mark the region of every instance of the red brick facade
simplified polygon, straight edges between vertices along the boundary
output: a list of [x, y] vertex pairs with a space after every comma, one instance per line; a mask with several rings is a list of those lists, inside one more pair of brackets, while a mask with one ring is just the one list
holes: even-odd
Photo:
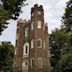
[[49, 53], [48, 40], [48, 29], [47, 24], [44, 23], [44, 11], [42, 5], [38, 6], [37, 4], [32, 8], [31, 9], [31, 20], [29, 21], [24, 20], [20, 19], [18, 22], [17, 27], [17, 32], [16, 36], [17, 34], [16, 39], [17, 37], [16, 42], [16, 47], [14, 61], [14, 67], [13, 65], [14, 69], [14, 72], [51, 72], [50, 63]]

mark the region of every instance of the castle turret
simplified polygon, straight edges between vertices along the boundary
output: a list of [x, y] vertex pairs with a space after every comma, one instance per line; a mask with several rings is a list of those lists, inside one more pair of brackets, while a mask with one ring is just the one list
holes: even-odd
[[16, 50], [14, 64], [14, 72], [50, 72], [50, 61], [49, 54], [48, 39], [48, 28], [46, 23], [45, 25], [44, 18], [44, 12], [43, 7], [42, 5], [38, 6], [39, 5], [35, 4], [34, 7], [31, 8], [31, 20], [27, 21], [25, 20], [21, 20], [21, 18], [18, 22], [17, 27], [17, 33], [16, 46]]

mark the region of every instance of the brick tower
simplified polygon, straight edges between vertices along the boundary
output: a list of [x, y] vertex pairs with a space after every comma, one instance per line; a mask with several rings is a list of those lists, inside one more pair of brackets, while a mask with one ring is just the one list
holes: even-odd
[[16, 46], [14, 60], [14, 72], [51, 72], [50, 69], [50, 60], [49, 56], [50, 56], [49, 52], [48, 41], [48, 28], [47, 24], [44, 23], [44, 11], [42, 5], [38, 6], [36, 3], [32, 9], [31, 7], [31, 20], [27, 21], [25, 20], [21, 20], [21, 18], [18, 22], [17, 27], [16, 42]]

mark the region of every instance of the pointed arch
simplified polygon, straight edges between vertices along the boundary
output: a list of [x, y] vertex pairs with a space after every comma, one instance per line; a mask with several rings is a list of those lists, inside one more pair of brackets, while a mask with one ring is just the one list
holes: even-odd
[[23, 59], [25, 55], [29, 55], [29, 43], [25, 43], [23, 47]]
[[43, 59], [40, 57], [38, 57], [37, 62], [38, 68], [42, 68], [43, 66]]
[[39, 38], [37, 40], [37, 46], [38, 48], [42, 48], [42, 40], [43, 39]]
[[34, 48], [34, 40], [31, 40], [31, 48]]
[[28, 37], [29, 33], [29, 28], [27, 26], [25, 29], [25, 37]]

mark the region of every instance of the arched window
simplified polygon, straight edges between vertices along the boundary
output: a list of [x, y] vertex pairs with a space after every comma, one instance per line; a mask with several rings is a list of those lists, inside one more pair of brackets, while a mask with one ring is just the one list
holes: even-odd
[[37, 64], [39, 68], [42, 68], [43, 66], [43, 60], [40, 56], [37, 60]]
[[39, 15], [41, 15], [41, 12], [39, 11], [36, 13]]
[[26, 59], [27, 60], [23, 60], [22, 65], [22, 67], [28, 66], [28, 60]]
[[41, 21], [39, 20], [37, 21], [38, 27], [39, 28], [41, 28]]
[[28, 37], [29, 33], [29, 28], [27, 26], [25, 29], [25, 37]]
[[34, 40], [31, 40], [31, 48], [34, 48]]
[[26, 48], [25, 52], [27, 55], [28, 51], [28, 46], [26, 44]]
[[24, 61], [23, 59], [22, 66], [22, 72], [24, 72], [24, 70], [28, 68], [28, 60], [26, 58]]
[[38, 48], [42, 48], [42, 41], [39, 37], [39, 39], [37, 39], [37, 46]]
[[34, 27], [34, 22], [32, 22], [31, 24], [31, 28], [33, 31]]
[[29, 43], [25, 43], [23, 47], [23, 59], [24, 57], [24, 56], [29, 54]]
[[31, 58], [31, 67], [34, 67], [34, 58]]

